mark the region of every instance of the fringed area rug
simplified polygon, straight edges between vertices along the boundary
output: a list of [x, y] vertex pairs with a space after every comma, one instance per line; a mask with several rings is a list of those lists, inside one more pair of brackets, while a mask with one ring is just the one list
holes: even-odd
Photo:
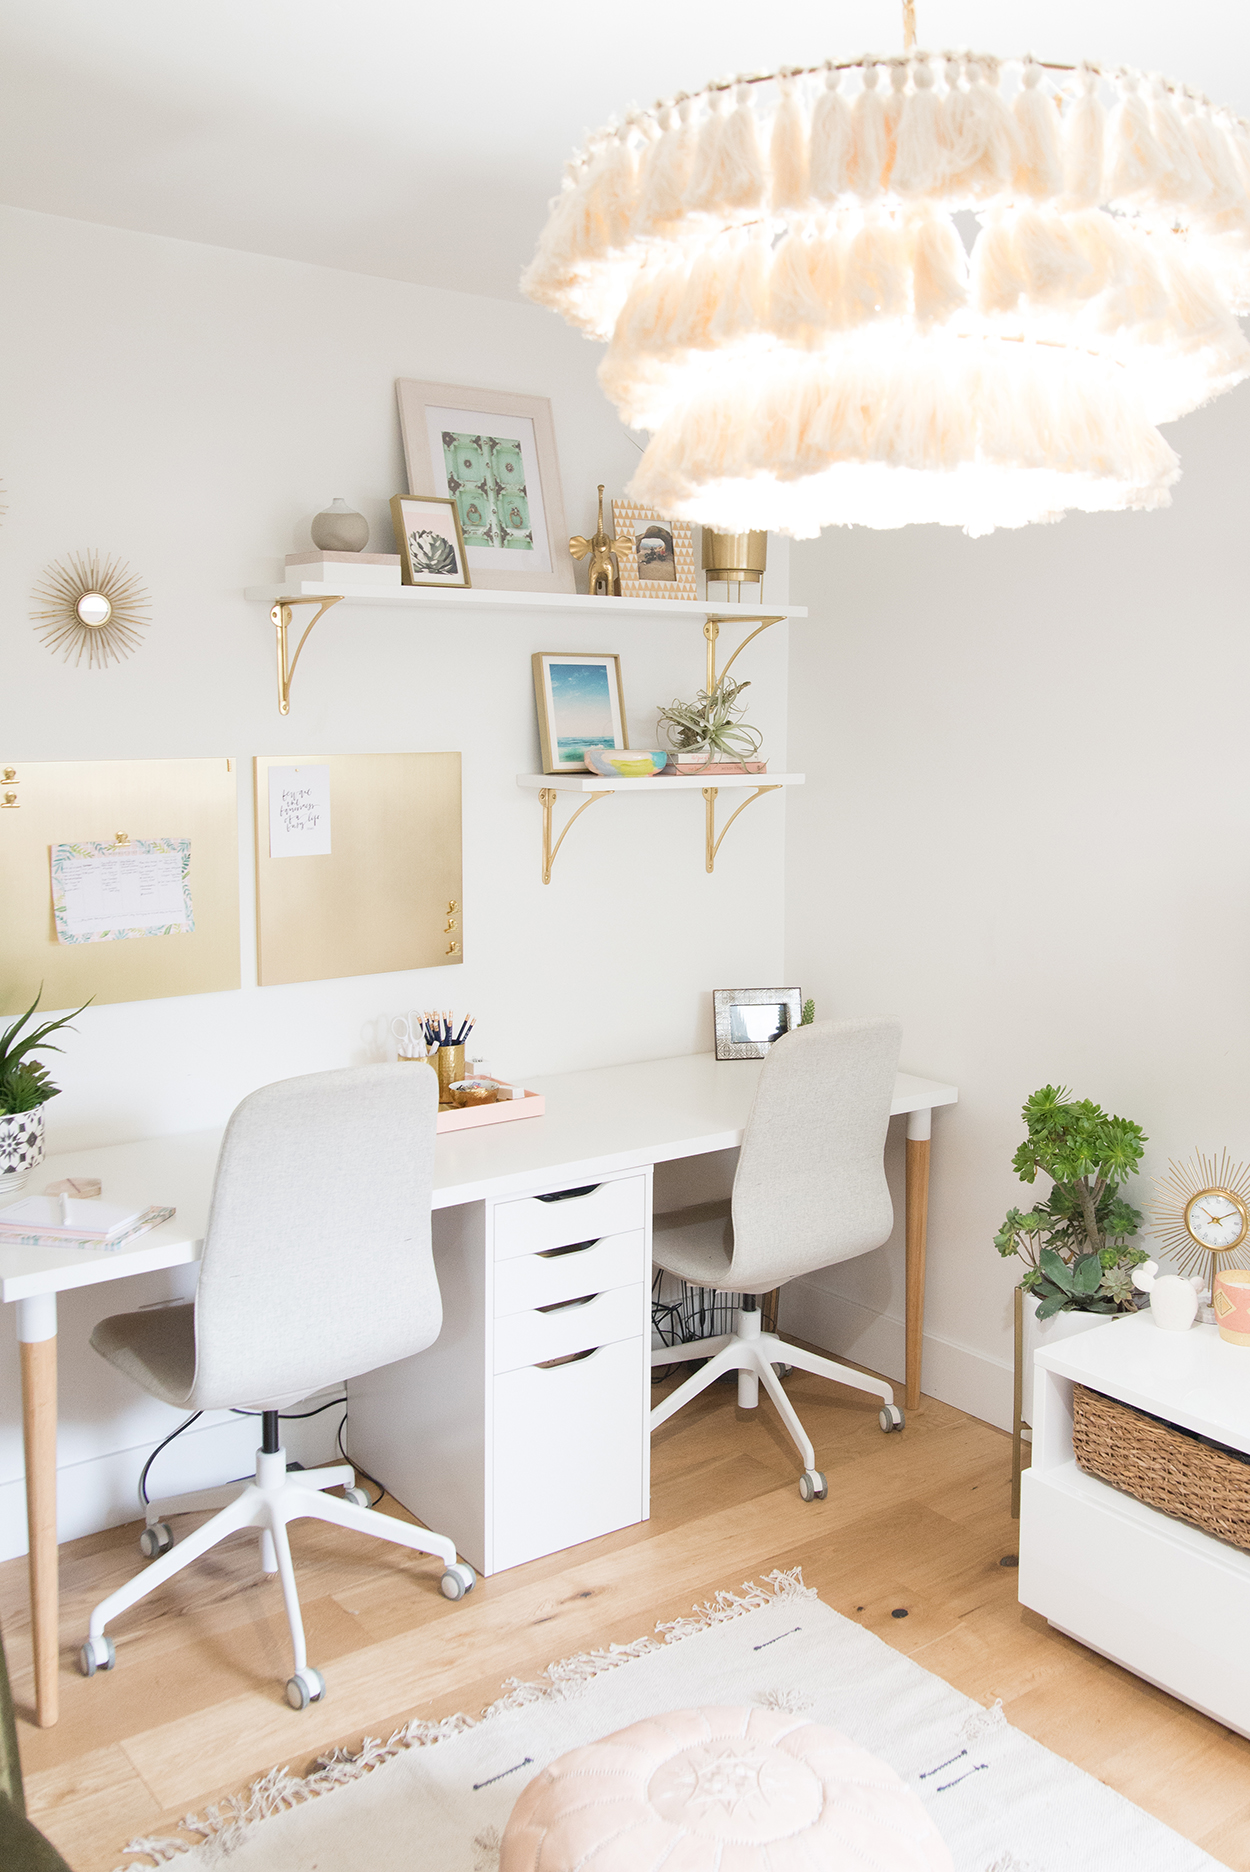
[[811, 1715], [887, 1761], [925, 1803], [961, 1872], [1221, 1872], [1217, 1861], [1116, 1793], [1008, 1725], [998, 1704], [985, 1709], [820, 1602], [796, 1570], [717, 1598], [648, 1638], [553, 1664], [540, 1684], [516, 1684], [478, 1720], [462, 1714], [437, 1723], [412, 1723], [383, 1742], [367, 1740], [358, 1756], [330, 1756], [306, 1779], [277, 1768], [237, 1799], [182, 1822], [181, 1838], [136, 1839], [123, 1872], [176, 1860], [179, 1872], [229, 1864], [230, 1872], [496, 1872], [501, 1833], [521, 1788], [555, 1758], [653, 1714], [702, 1705], [748, 1704]]

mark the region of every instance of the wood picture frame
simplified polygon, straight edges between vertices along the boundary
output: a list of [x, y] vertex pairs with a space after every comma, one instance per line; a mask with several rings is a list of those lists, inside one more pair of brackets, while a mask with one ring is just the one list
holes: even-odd
[[613, 531], [619, 543], [620, 596], [653, 600], [673, 599], [694, 601], [698, 598], [692, 522], [671, 518], [637, 502], [613, 498]]
[[[538, 653], [532, 655], [543, 773], [585, 773], [584, 747], [588, 745], [627, 750], [628, 736], [619, 655], [614, 653]], [[584, 734], [577, 729], [578, 721], [586, 728]]]
[[448, 497], [395, 495], [390, 502], [393, 530], [400, 558], [402, 583], [409, 586], [433, 586], [454, 589], [470, 589], [471, 580], [456, 501]]
[[477, 589], [571, 593], [575, 591], [550, 399], [404, 378], [396, 386], [410, 494], [450, 498], [456, 502], [472, 585]]

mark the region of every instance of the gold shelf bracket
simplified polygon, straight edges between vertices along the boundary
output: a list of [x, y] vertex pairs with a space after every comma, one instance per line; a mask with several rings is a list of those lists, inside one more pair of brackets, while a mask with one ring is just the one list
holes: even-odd
[[750, 805], [767, 793], [782, 790], [778, 785], [759, 785], [734, 811], [725, 822], [718, 838], [715, 831], [716, 802], [719, 790], [716, 786], [702, 788], [705, 805], [705, 868], [708, 874], [714, 873], [715, 858], [728, 831], [736, 819]]
[[723, 620], [711, 616], [706, 620], [703, 630], [707, 646], [706, 659], [706, 692], [711, 695], [719, 681], [723, 681], [733, 663], [751, 641], [769, 627], [785, 620], [780, 616], [767, 616], [742, 641], [732, 654], [718, 676], [716, 668], [716, 648]]
[[542, 879], [545, 886], [550, 883], [552, 868], [561, 845], [574, 821], [592, 805], [609, 795], [605, 792], [593, 792], [570, 815], [554, 844], [552, 845], [553, 811], [557, 793], [556, 789], [543, 787], [539, 792], [543, 813]]
[[[275, 628], [276, 640], [279, 713], [288, 716], [290, 708], [290, 690], [296, 666], [303, 648], [313, 628], [330, 607], [342, 601], [344, 594], [323, 597], [315, 596], [282, 599], [275, 602], [270, 615]], [[288, 634], [295, 606], [315, 604], [318, 608], [301, 636], [293, 657], [288, 658]]]

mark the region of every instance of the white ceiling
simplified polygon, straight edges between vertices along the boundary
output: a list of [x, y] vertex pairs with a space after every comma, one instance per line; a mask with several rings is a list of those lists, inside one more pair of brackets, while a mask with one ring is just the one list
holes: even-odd
[[[730, 72], [818, 61], [831, 54], [901, 50], [901, 0], [638, 0], [614, 6], [544, 0], [508, 5], [492, 0], [159, 0], [0, 0], [0, 200], [30, 209], [411, 281], [511, 297], [569, 153], [584, 133], [623, 109]], [[1165, 71], [1250, 115], [1250, 8], [1229, 0], [917, 0], [920, 41], [1071, 61], [1085, 56]]]

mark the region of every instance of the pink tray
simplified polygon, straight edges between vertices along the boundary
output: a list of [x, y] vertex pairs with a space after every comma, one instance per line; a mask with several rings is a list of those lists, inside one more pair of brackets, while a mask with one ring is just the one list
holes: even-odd
[[497, 1103], [438, 1111], [436, 1129], [441, 1133], [540, 1116], [545, 1112], [544, 1096], [525, 1089], [523, 1098]]

